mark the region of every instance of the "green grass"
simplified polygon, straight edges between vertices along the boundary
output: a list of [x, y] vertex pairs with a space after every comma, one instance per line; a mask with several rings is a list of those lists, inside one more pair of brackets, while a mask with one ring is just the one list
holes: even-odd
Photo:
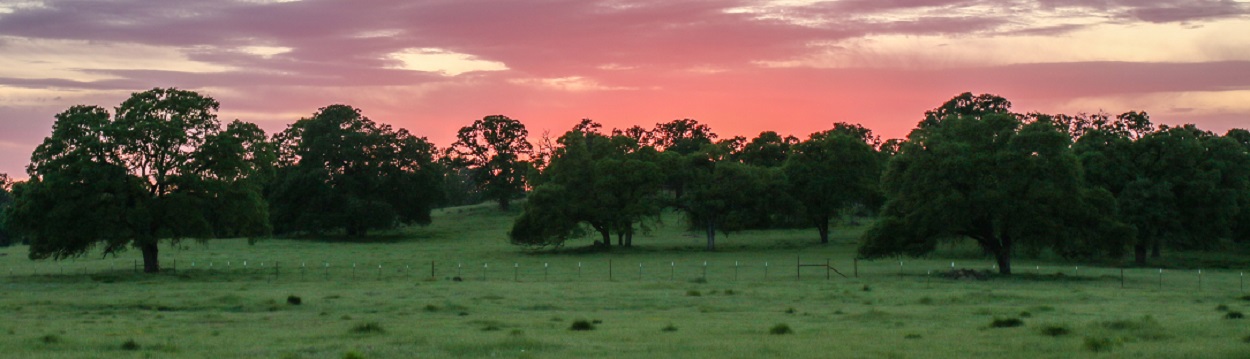
[[[860, 228], [837, 230], [830, 245], [818, 245], [812, 230], [753, 231], [719, 237], [719, 252], [702, 252], [703, 236], [683, 231], [679, 217], [669, 216], [651, 234], [634, 238], [638, 248], [608, 252], [582, 251], [591, 239], [577, 240], [561, 251], [526, 252], [507, 244], [505, 234], [514, 213], [500, 213], [485, 205], [437, 211], [433, 225], [382, 233], [382, 243], [270, 239], [249, 246], [244, 239], [162, 246], [162, 264], [179, 270], [156, 276], [131, 273], [137, 250], [112, 258], [87, 257], [58, 262], [26, 260], [24, 246], [0, 248], [0, 350], [8, 357], [55, 358], [102, 357], [431, 358], [730, 357], [953, 357], [1067, 358], [1072, 357], [1235, 358], [1250, 350], [1250, 331], [1241, 320], [1226, 320], [1227, 313], [1250, 311], [1250, 301], [1242, 300], [1238, 270], [1205, 269], [1200, 291], [1195, 270], [1165, 269], [1161, 286], [1156, 268], [1127, 269], [1125, 288], [1120, 287], [1119, 269], [1071, 263], [1051, 258], [1016, 260], [1017, 277], [959, 281], [940, 276], [954, 260], [956, 268], [989, 269], [993, 263], [968, 246], [944, 247], [931, 258], [858, 262], [858, 278], [852, 258]], [[849, 279], [808, 266], [796, 280], [795, 260], [823, 264], [826, 259]], [[994, 328], [989, 324], [1001, 318], [1025, 318], [1025, 326]], [[594, 331], [569, 330], [576, 322], [592, 320]], [[769, 334], [783, 323], [788, 335]]]

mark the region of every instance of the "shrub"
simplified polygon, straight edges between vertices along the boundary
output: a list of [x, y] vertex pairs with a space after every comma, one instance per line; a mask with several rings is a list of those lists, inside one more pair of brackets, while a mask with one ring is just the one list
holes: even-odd
[[795, 308], [791, 307], [790, 307], [785, 310], [786, 315], [787, 314], [792, 314], [796, 313], [796, 312]]
[[934, 301], [932, 298], [928, 297], [923, 297], [919, 300], [919, 304], [925, 305], [929, 305], [934, 303]]
[[1029, 318], [1032, 316], [1031, 312], [1025, 311], [1024, 311], [1019, 314], [1019, 316], [1022, 318]]
[[368, 322], [366, 323], [360, 323], [354, 326], [351, 330], [352, 332], [362, 334], [367, 334], [384, 333], [385, 331], [378, 322]]
[[140, 346], [135, 340], [131, 339], [126, 340], [121, 346], [121, 350], [135, 351], [140, 349]]
[[1083, 347], [1087, 350], [1094, 352], [1107, 352], [1119, 345], [1119, 341], [1106, 337], [1084, 337]]
[[731, 289], [727, 289], [722, 293], [725, 295], [733, 295], [737, 293], [733, 290]]
[[1070, 329], [1065, 326], [1061, 325], [1049, 325], [1041, 327], [1041, 334], [1054, 337], [1070, 334]]
[[293, 295], [289, 295], [287, 298], [287, 303], [290, 305], [301, 305], [302, 303], [302, 299], [298, 296]]
[[674, 332], [678, 330], [678, 328], [672, 324], [671, 323], [661, 329], [662, 332]]
[[865, 284], [866, 285], [863, 285], [861, 290], [865, 292], [869, 292], [871, 291], [871, 287], [869, 285]]
[[769, 330], [769, 334], [778, 335], [793, 334], [793, 330], [786, 324], [783, 323], [772, 326]]
[[363, 355], [357, 352], [353, 351], [348, 351], [350, 352], [346, 352], [343, 356], [343, 359], [364, 359]]
[[590, 321], [584, 320], [576, 320], [572, 322], [572, 323], [569, 329], [573, 331], [588, 331], [594, 329], [594, 325]]
[[61, 337], [55, 334], [48, 334], [39, 338], [39, 341], [44, 344], [54, 344], [58, 343], [62, 341]]
[[1002, 328], [1019, 327], [1024, 325], [1023, 321], [1018, 318], [996, 318], [991, 322], [990, 327], [995, 328]]
[[697, 297], [702, 295], [702, 293], [700, 291], [696, 290], [688, 290], [686, 293], [687, 296]]
[[1223, 304], [1219, 304], [1221, 305], [1217, 305], [1215, 309], [1217, 311], [1223, 311], [1221, 312], [1227, 311], [1230, 309], [1227, 305]]
[[1240, 312], [1236, 311], [1230, 311], [1225, 314], [1225, 318], [1228, 319], [1242, 319], [1244, 318], [1244, 314]]

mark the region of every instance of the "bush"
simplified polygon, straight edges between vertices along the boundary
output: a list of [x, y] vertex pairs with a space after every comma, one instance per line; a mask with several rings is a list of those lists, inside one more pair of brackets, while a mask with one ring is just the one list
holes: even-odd
[[919, 334], [911, 333], [913, 334], [909, 334], [905, 335], [904, 339], [920, 339], [923, 337]]
[[1024, 325], [1023, 321], [1018, 318], [996, 318], [991, 322], [990, 327], [995, 328], [1002, 328], [1019, 327]]
[[135, 340], [131, 339], [126, 340], [121, 346], [121, 350], [135, 351], [140, 349], [140, 346]]
[[786, 324], [783, 323], [772, 326], [769, 330], [769, 334], [778, 335], [793, 334], [793, 330]]
[[1229, 310], [1230, 309], [1227, 305], [1223, 304], [1221, 304], [1216, 306], [1215, 310], [1218, 311], [1224, 312]]
[[576, 320], [572, 322], [572, 323], [569, 329], [573, 331], [587, 331], [595, 329], [593, 324], [589, 321], [585, 320]]
[[1225, 318], [1228, 319], [1242, 319], [1244, 318], [1244, 314], [1240, 312], [1236, 311], [1230, 311], [1225, 314]]
[[1070, 334], [1070, 329], [1065, 326], [1061, 325], [1049, 325], [1042, 327], [1041, 332], [1044, 335], [1055, 337], [1062, 336]]
[[39, 338], [39, 341], [44, 344], [54, 344], [58, 343], [62, 341], [61, 337], [55, 334], [48, 334]]
[[696, 290], [688, 290], [686, 293], [687, 296], [697, 297], [702, 295], [702, 293], [700, 291]]
[[343, 356], [343, 359], [364, 359], [363, 355], [357, 352], [353, 351], [348, 351], [350, 352], [346, 352]]
[[366, 323], [360, 323], [354, 326], [351, 330], [352, 332], [362, 334], [367, 334], [384, 333], [385, 331], [378, 322], [368, 322]]
[[669, 324], [661, 329], [662, 332], [674, 332], [678, 330], [678, 328], [671, 324], [672, 323]]
[[287, 298], [287, 303], [290, 305], [301, 305], [302, 303], [302, 299], [298, 296], [293, 295], [289, 295]]

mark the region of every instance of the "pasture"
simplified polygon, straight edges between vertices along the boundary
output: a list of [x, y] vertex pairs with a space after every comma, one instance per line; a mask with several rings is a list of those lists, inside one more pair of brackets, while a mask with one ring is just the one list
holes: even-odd
[[[162, 265], [177, 271], [153, 276], [132, 272], [138, 250], [102, 259], [98, 253], [68, 261], [29, 261], [24, 246], [0, 248], [0, 353], [6, 357], [39, 358], [125, 357], [146, 358], [588, 358], [760, 358], [764, 357], [925, 358], [1007, 357], [1022, 358], [1120, 357], [1127, 358], [1241, 358], [1250, 353], [1250, 319], [1239, 318], [1250, 310], [1250, 297], [1245, 296], [1237, 255], [1188, 254], [1170, 267], [1212, 263], [1223, 268], [1205, 269], [1200, 277], [1195, 268], [1137, 268], [1087, 267], [1053, 258], [1016, 258], [1016, 277], [981, 280], [947, 278], [952, 261], [957, 269], [989, 270], [992, 262], [970, 247], [946, 247], [930, 258], [852, 262], [859, 228], [839, 229], [829, 245], [817, 245], [814, 230], [753, 231], [718, 237], [720, 251], [704, 253], [702, 236], [684, 232], [679, 217], [668, 217], [651, 234], [635, 238], [636, 248], [594, 253], [570, 247], [557, 252], [526, 252], [507, 243], [505, 234], [514, 213], [500, 213], [487, 205], [435, 211], [434, 225], [401, 229], [368, 243], [270, 239], [250, 245], [242, 239], [162, 246]], [[845, 276], [806, 266], [796, 279], [797, 257], [809, 264], [829, 262]], [[580, 247], [590, 240], [570, 242]]]

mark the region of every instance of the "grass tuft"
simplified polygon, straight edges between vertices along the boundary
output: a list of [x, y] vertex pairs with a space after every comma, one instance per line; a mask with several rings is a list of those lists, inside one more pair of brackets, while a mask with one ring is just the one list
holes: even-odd
[[359, 323], [352, 327], [351, 332], [361, 334], [378, 334], [385, 333], [385, 331], [379, 323], [375, 322], [368, 322], [364, 323]]
[[132, 351], [136, 351], [140, 349], [141, 348], [139, 344], [133, 339], [128, 339], [128, 340], [122, 343], [121, 348], [123, 350]]
[[995, 318], [990, 324], [990, 328], [1004, 328], [1019, 327], [1024, 325], [1024, 323], [1021, 319], [1017, 318]]
[[590, 321], [584, 320], [576, 320], [571, 323], [569, 330], [576, 331], [589, 331], [595, 329], [594, 325]]
[[1065, 336], [1071, 333], [1071, 330], [1067, 326], [1063, 325], [1046, 325], [1041, 328], [1041, 333], [1044, 335], [1054, 337]]
[[780, 323], [775, 325], [769, 329], [769, 333], [775, 335], [784, 335], [793, 333], [791, 327], [784, 323]]
[[1119, 340], [1108, 337], [1085, 337], [1083, 343], [1083, 348], [1096, 353], [1109, 352], [1121, 344]]
[[48, 334], [43, 336], [39, 337], [39, 341], [44, 344], [55, 344], [61, 342], [62, 338], [58, 335], [54, 334]]

